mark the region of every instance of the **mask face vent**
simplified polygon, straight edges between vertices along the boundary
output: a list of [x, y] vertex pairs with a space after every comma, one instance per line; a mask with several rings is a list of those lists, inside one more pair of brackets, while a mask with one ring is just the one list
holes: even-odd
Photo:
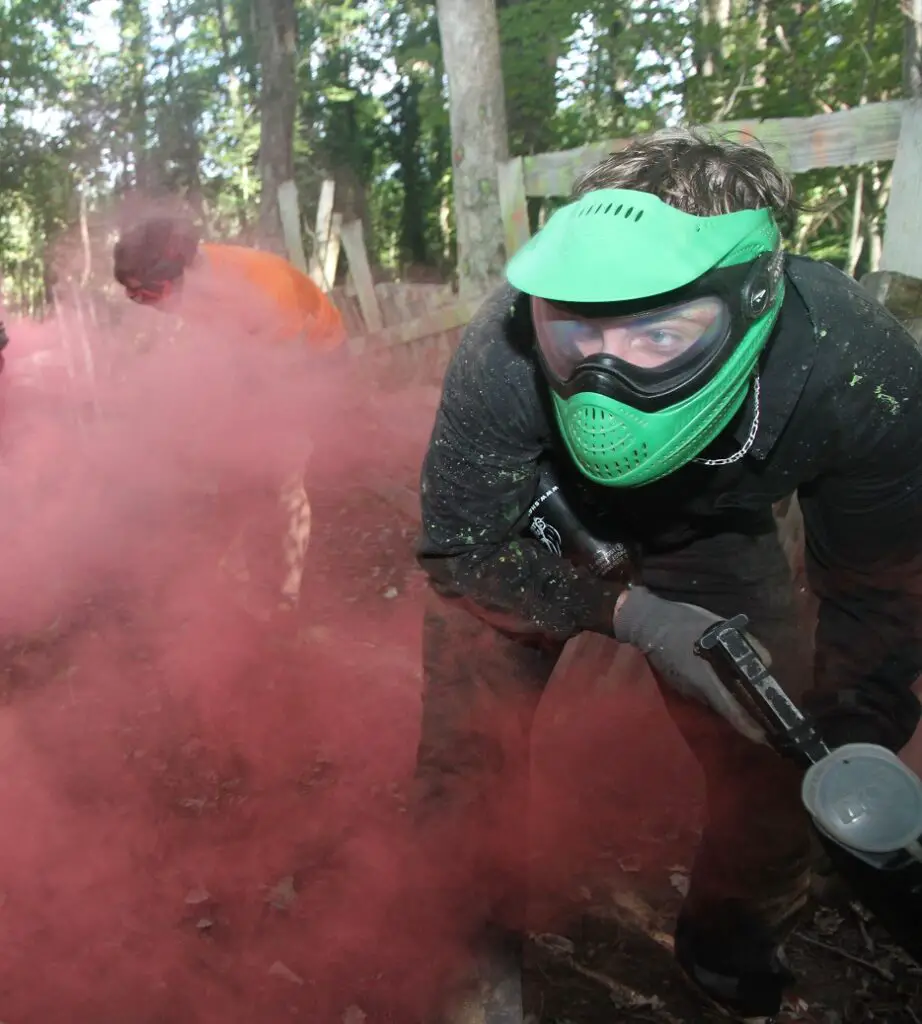
[[636, 223], [640, 221], [644, 215], [644, 210], [629, 206], [624, 203], [617, 203], [609, 202], [585, 206], [580, 209], [578, 216], [583, 217], [606, 215], [630, 220]]
[[639, 439], [622, 419], [604, 409], [594, 406], [583, 406], [568, 412], [566, 419], [566, 430], [575, 456], [585, 472], [595, 479], [615, 481], [634, 470], [649, 459], [649, 450], [647, 442]]

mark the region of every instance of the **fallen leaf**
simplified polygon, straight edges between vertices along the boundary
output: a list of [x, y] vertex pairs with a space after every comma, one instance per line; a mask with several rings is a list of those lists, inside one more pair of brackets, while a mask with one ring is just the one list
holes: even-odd
[[683, 897], [688, 896], [689, 886], [689, 879], [687, 875], [679, 872], [673, 872], [669, 877], [670, 883], [677, 892]]
[[269, 974], [275, 976], [285, 979], [299, 985], [304, 985], [303, 979], [293, 972], [287, 966], [277, 960], [269, 967]]
[[552, 933], [544, 933], [532, 935], [532, 939], [538, 946], [559, 954], [567, 956], [571, 956], [575, 954], [576, 948], [574, 943], [569, 938]]
[[278, 910], [288, 910], [297, 899], [297, 895], [294, 885], [294, 876], [286, 876], [270, 889], [266, 897], [266, 902]]
[[844, 921], [841, 915], [831, 908], [822, 908], [814, 915], [813, 922], [813, 926], [820, 935], [828, 937], [836, 933]]

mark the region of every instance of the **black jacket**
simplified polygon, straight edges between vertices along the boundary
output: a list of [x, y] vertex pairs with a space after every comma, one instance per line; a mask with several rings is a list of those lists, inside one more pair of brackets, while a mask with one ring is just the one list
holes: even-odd
[[[790, 256], [786, 270], [788, 286], [780, 317], [761, 361], [761, 417], [755, 444], [738, 463], [715, 468], [692, 464], [656, 483], [633, 489], [598, 488], [571, 470], [568, 497], [596, 535], [628, 535], [648, 550], [667, 549], [704, 533], [744, 529], [747, 517], [763, 521], [774, 503], [796, 492], [804, 515], [808, 579], [820, 602], [816, 639], [816, 671], [833, 664], [854, 678], [829, 680], [835, 686], [875, 678], [888, 684], [909, 685], [922, 671], [922, 366], [922, 355], [905, 329], [856, 282], [827, 264]], [[550, 455], [563, 473], [566, 466], [546, 384], [536, 360], [526, 297], [507, 287], [495, 293], [470, 324], [449, 367], [421, 480], [423, 531], [417, 555], [438, 586], [562, 636], [588, 630], [609, 633], [617, 587], [573, 567], [515, 529], [535, 493], [538, 462]], [[738, 449], [749, 431], [753, 410], [752, 398], [705, 455], [719, 458]]]

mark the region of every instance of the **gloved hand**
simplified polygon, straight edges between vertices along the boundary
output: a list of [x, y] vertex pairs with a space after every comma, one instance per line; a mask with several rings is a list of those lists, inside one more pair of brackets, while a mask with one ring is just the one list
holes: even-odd
[[706, 660], [695, 653], [695, 644], [708, 628], [723, 619], [698, 606], [662, 599], [643, 587], [632, 587], [618, 604], [614, 616], [615, 638], [621, 642], [630, 644], [644, 653], [651, 665], [666, 682], [682, 695], [708, 705], [740, 733], [754, 742], [767, 743], [764, 732], [729, 692]]

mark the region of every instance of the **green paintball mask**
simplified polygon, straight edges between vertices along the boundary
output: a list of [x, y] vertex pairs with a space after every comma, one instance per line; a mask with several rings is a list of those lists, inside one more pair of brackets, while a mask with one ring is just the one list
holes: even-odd
[[739, 411], [753, 382], [759, 356], [777, 319], [784, 291], [780, 234], [770, 209], [751, 210], [703, 218], [677, 210], [653, 195], [629, 190], [597, 190], [562, 209], [510, 260], [506, 276], [514, 287], [530, 296], [540, 361], [551, 388], [557, 419], [568, 450], [582, 473], [598, 484], [621, 487], [644, 486], [695, 460]]

